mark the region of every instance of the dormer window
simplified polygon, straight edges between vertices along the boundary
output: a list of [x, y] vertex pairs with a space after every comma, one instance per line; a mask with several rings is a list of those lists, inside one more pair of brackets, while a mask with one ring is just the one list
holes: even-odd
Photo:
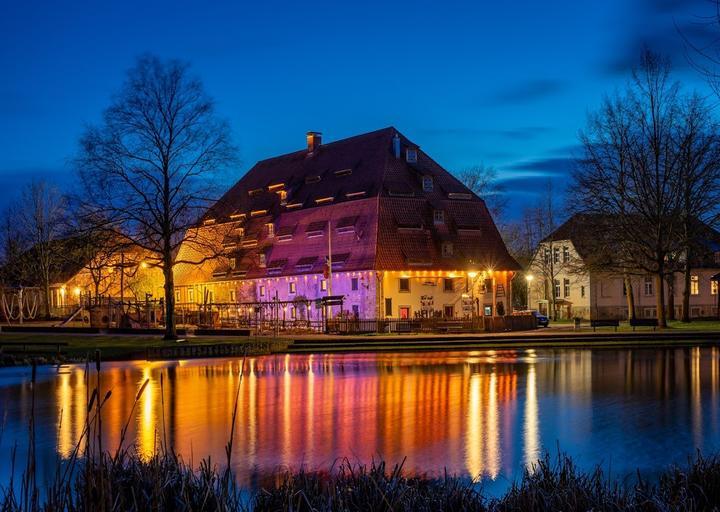
[[315, 175], [313, 176], [309, 176], [305, 178], [305, 182], [306, 184], [310, 184], [317, 183], [321, 181], [321, 177], [319, 175]]
[[274, 228], [274, 224], [272, 223], [267, 223], [266, 225], [267, 233], [267, 237], [270, 238], [274, 237], [275, 230]]
[[259, 265], [261, 268], [265, 268], [266, 266], [266, 254], [261, 252], [258, 256], [259, 256]]
[[422, 184], [424, 193], [425, 192], [432, 192], [434, 187], [433, 178], [432, 176], [426, 175], [422, 177]]
[[434, 224], [443, 224], [445, 223], [444, 210], [434, 210], [433, 215]]
[[234, 229], [238, 237], [243, 237], [245, 233], [245, 228], [243, 227], [238, 227]]
[[442, 251], [442, 257], [445, 258], [452, 257], [453, 255], [453, 246], [452, 242], [443, 242], [441, 247]]
[[280, 200], [281, 205], [285, 205], [287, 202], [287, 191], [285, 190], [278, 190], [277, 193]]
[[406, 150], [406, 162], [409, 163], [417, 163], [417, 150], [415, 149], [409, 148], [407, 149]]

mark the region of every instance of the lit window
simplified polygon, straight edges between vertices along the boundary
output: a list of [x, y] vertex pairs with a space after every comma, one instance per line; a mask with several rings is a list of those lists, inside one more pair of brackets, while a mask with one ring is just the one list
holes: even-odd
[[353, 291], [357, 291], [359, 287], [359, 282], [357, 277], [351, 279], [351, 290]]
[[274, 224], [272, 223], [267, 223], [266, 225], [267, 231], [267, 235], [270, 239], [271, 238], [274, 236]]
[[443, 288], [444, 292], [454, 292], [454, 282], [452, 278], [444, 278], [443, 281]]
[[445, 220], [444, 214], [444, 210], [434, 210], [434, 214], [433, 216], [435, 225], [436, 224], [444, 224]]
[[401, 278], [403, 277], [399, 278], [399, 291], [402, 292], [406, 292], [404, 293], [410, 292], [410, 279], [408, 278]]
[[291, 306], [290, 309], [290, 316], [292, 320], [295, 320], [297, 317], [297, 312], [295, 306]]
[[266, 267], [266, 254], [264, 253], [259, 253], [259, 266], [262, 268]]
[[443, 242], [441, 248], [442, 246], [442, 257], [451, 257], [453, 254], [453, 244], [450, 242]]
[[320, 287], [321, 291], [327, 291], [327, 281], [326, 279], [322, 279], [320, 282]]
[[192, 288], [188, 288], [187, 293], [187, 299], [190, 303], [194, 302], [194, 289]]
[[231, 269], [235, 269], [236, 268], [236, 264], [237, 262], [235, 257], [229, 259], [229, 264]]
[[699, 293], [699, 276], [695, 275], [692, 275], [690, 279], [690, 291], [691, 295], [698, 295]]
[[264, 297], [265, 295], [265, 287], [264, 285], [260, 285], [259, 290], [259, 295], [260, 297]]
[[292, 281], [288, 283], [288, 290], [290, 294], [295, 294], [296, 292], [296, 282]]
[[645, 277], [644, 282], [644, 293], [646, 296], [650, 296], [654, 294], [653, 278], [651, 277]]
[[236, 300], [236, 291], [234, 290], [230, 290], [230, 302], [235, 302]]
[[711, 281], [711, 294], [713, 295], [717, 295], [718, 293], [718, 281]]
[[563, 293], [564, 291], [564, 297], [569, 297], [570, 295], [570, 280], [568, 279], [564, 279], [563, 282], [564, 288]]
[[432, 192], [434, 187], [433, 181], [433, 177], [431, 176], [423, 176], [422, 183], [424, 193], [425, 192]]

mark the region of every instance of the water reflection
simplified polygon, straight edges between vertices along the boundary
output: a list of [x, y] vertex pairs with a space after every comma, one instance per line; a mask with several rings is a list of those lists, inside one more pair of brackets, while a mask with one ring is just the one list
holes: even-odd
[[[103, 365], [102, 389], [113, 391], [103, 413], [103, 446], [116, 448], [139, 388], [148, 381], [130, 419], [127, 443], [135, 443], [141, 455], [152, 453], [162, 441], [195, 464], [206, 454], [223, 461], [238, 389], [238, 416], [233, 458], [240, 482], [246, 485], [265, 473], [284, 467], [327, 467], [340, 457], [366, 461], [379, 457], [398, 462], [407, 456], [406, 469], [438, 475], [445, 467], [450, 472], [505, 482], [540, 456], [543, 449], [554, 451], [557, 444], [585, 463], [612, 462], [613, 471], [656, 468], [673, 461], [682, 461], [697, 448], [707, 451], [719, 449], [718, 415], [719, 349], [697, 347], [659, 350], [615, 351], [566, 350], [412, 354], [272, 356], [239, 360], [190, 361], [167, 363], [120, 363]], [[91, 374], [89, 391], [83, 365], [42, 370], [37, 388], [38, 448], [45, 473], [50, 477], [56, 455], [70, 456], [84, 428], [87, 398], [95, 384]], [[0, 370], [0, 410], [8, 419], [0, 450], [18, 441], [18, 457], [21, 461], [31, 397], [27, 370], [5, 369]], [[9, 468], [0, 468], [0, 482], [9, 479]]]

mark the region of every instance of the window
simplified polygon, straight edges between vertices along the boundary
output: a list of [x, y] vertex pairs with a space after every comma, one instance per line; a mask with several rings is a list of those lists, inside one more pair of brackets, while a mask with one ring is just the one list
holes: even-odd
[[400, 319], [409, 319], [410, 317], [410, 307], [408, 306], [400, 306], [399, 309], [399, 315]]
[[493, 290], [492, 285], [493, 287], [493, 282], [492, 278], [488, 278], [484, 280], [483, 285], [483, 292], [486, 293], [492, 293]]
[[550, 261], [551, 254], [550, 249], [546, 247], [544, 250], [544, 260], [545, 264], [550, 264], [551, 259]]
[[623, 296], [627, 296], [627, 288], [626, 283], [623, 279], [622, 287], [623, 285]]
[[267, 223], [266, 226], [267, 230], [267, 234], [268, 238], [270, 238], [274, 237], [274, 224], [272, 223]]
[[295, 294], [296, 292], [296, 282], [292, 281], [288, 283], [288, 292], [291, 294]]
[[359, 305], [352, 305], [352, 309], [354, 318], [359, 318]]
[[444, 278], [443, 281], [443, 291], [446, 292], [454, 292], [454, 280], [451, 278]]
[[714, 253], [714, 258], [715, 264], [720, 265], [720, 251]]
[[194, 302], [194, 289], [192, 288], [188, 288], [187, 293], [187, 299], [190, 303]]
[[176, 291], [175, 294], [175, 299], [176, 303], [179, 303], [181, 299], [180, 298], [180, 291]]
[[690, 291], [691, 295], [698, 295], [699, 293], [699, 276], [695, 275], [692, 275], [690, 279]]
[[265, 292], [266, 290], [264, 285], [260, 285], [259, 288], [259, 295], [260, 297], [264, 297], [265, 296]]
[[297, 316], [297, 311], [295, 307], [296, 306], [290, 306], [290, 316], [292, 320], [296, 320]]
[[402, 292], [406, 293], [410, 292], [410, 279], [408, 278], [401, 278], [403, 277], [399, 278], [399, 291]]
[[231, 302], [235, 302], [236, 300], [236, 290], [230, 290], [230, 295], [229, 293], [230, 301]]
[[560, 261], [560, 248], [558, 247], [554, 247], [553, 250], [553, 263], [559, 263]]
[[434, 210], [433, 218], [434, 222], [434, 224], [444, 224], [445, 220], [444, 214], [444, 210]]
[[407, 150], [406, 148], [406, 161], [409, 163], [416, 163], [417, 161], [417, 150], [412, 148], [408, 148]]
[[718, 281], [711, 281], [711, 294], [713, 295], [717, 295], [718, 293]]
[[570, 258], [569, 247], [567, 246], [563, 246], [562, 251], [563, 249], [563, 262], [565, 263], [569, 262]]
[[580, 292], [581, 298], [584, 298], [585, 296], [585, 287], [584, 285], [580, 287]]
[[570, 280], [568, 279], [564, 279], [563, 281], [563, 285], [564, 291], [563, 289], [564, 297], [566, 297], [566, 298], [570, 296]]
[[454, 306], [452, 305], [445, 305], [443, 309], [444, 309], [443, 313], [446, 318], [453, 318], [454, 316]]
[[259, 253], [259, 265], [261, 268], [265, 268], [266, 266], [266, 254], [264, 253]]
[[652, 277], [645, 277], [644, 282], [644, 293], [646, 296], [650, 296], [654, 294], [653, 279]]
[[325, 279], [321, 279], [320, 284], [320, 290], [323, 291], [327, 291], [327, 280]]
[[555, 298], [559, 298], [560, 296], [560, 281], [556, 279], [554, 281], [554, 296]]
[[392, 316], [392, 298], [386, 298], [385, 301], [385, 315], [388, 316]]
[[423, 191], [426, 192], [432, 192], [434, 187], [433, 179], [432, 176], [423, 176], [422, 181]]
[[452, 242], [443, 242], [441, 247], [442, 251], [442, 257], [446, 258], [449, 257], [453, 256], [453, 246]]
[[353, 291], [357, 291], [359, 288], [359, 279], [356, 277], [352, 278], [351, 279], [351, 290]]

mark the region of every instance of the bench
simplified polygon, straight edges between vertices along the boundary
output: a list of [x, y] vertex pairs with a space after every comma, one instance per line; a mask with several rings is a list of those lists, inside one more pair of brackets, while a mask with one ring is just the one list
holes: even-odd
[[590, 323], [594, 331], [599, 327], [614, 327], [616, 332], [619, 325], [619, 320], [615, 319], [597, 319], [595, 320], [591, 320]]
[[639, 318], [629, 320], [634, 332], [636, 327], [652, 327], [654, 331], [658, 326], [658, 322], [657, 318]]

